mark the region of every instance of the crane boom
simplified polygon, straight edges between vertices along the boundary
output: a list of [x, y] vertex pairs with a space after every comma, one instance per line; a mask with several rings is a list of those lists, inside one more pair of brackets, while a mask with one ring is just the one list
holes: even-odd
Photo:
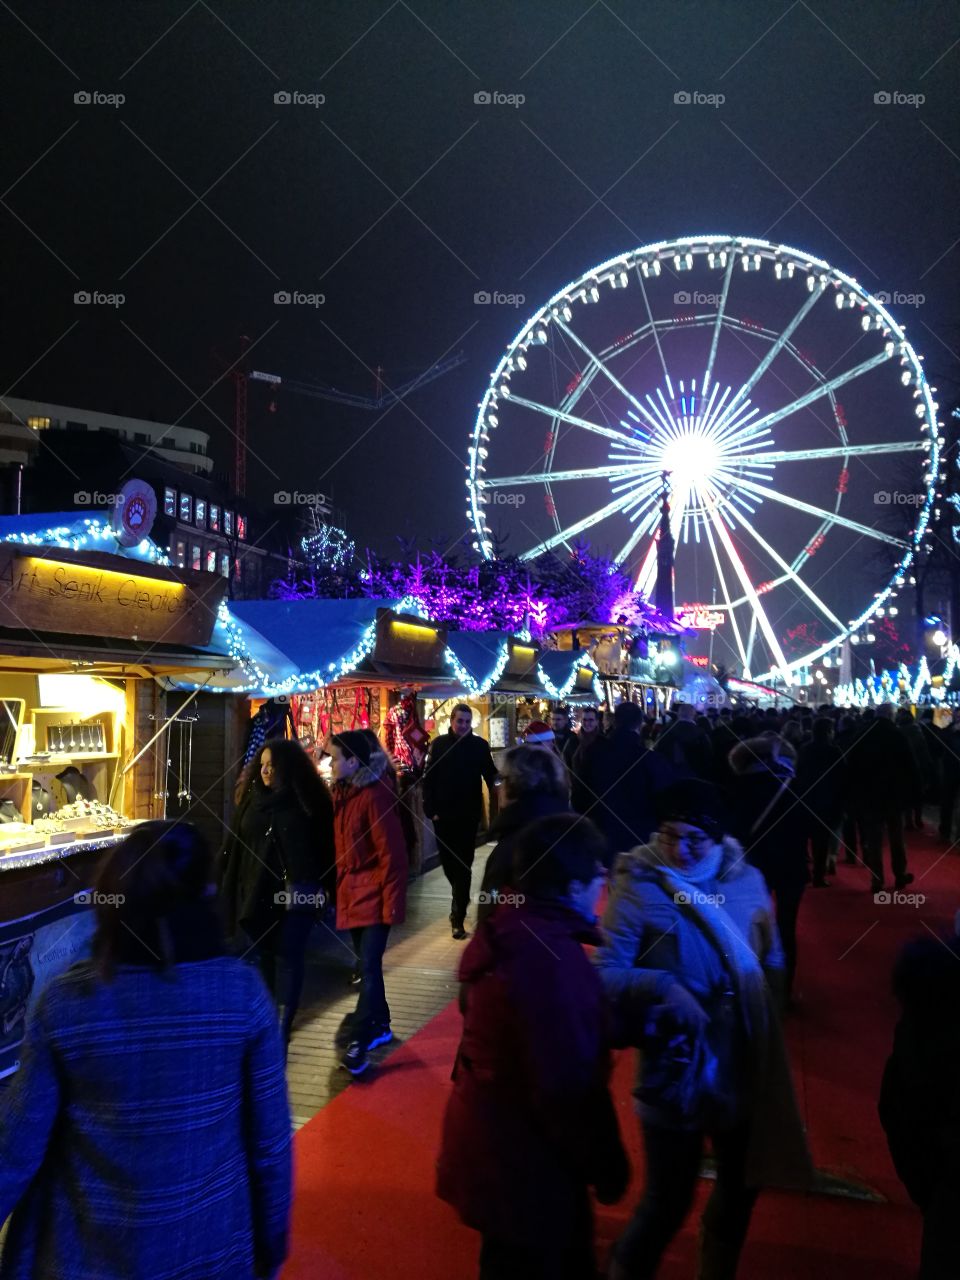
[[379, 411], [397, 402], [406, 396], [465, 363], [466, 355], [461, 351], [419, 372], [411, 379], [394, 389], [387, 389], [373, 398], [344, 391], [326, 384], [312, 384], [260, 371], [249, 371], [248, 378], [275, 386], [282, 386], [296, 393], [371, 411]]

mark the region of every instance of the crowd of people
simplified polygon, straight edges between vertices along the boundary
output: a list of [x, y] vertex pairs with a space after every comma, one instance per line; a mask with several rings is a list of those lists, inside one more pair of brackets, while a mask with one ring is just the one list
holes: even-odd
[[[797, 920], [807, 883], [827, 889], [842, 859], [874, 894], [885, 886], [884, 844], [896, 888], [910, 884], [903, 833], [922, 824], [924, 803], [938, 803], [942, 839], [953, 839], [960, 784], [960, 714], [946, 727], [892, 708], [701, 714], [682, 704], [663, 722], [624, 702], [608, 724], [590, 707], [575, 732], [565, 707], [527, 726], [523, 743], [502, 754], [498, 771], [465, 703], [453, 708], [449, 732], [432, 742], [423, 779], [424, 816], [432, 822], [451, 895], [450, 932], [466, 944], [459, 969], [463, 1026], [438, 1156], [437, 1191], [481, 1237], [481, 1280], [596, 1280], [592, 1199], [608, 1205], [624, 1198], [631, 1174], [609, 1085], [613, 1050], [638, 1050], [635, 1097], [645, 1153], [645, 1189], [610, 1259], [609, 1280], [650, 1280], [690, 1210], [706, 1142], [716, 1158], [716, 1182], [700, 1223], [700, 1280], [733, 1280], [758, 1193], [767, 1186], [810, 1190], [814, 1174], [793, 1092], [780, 1018], [797, 1000]], [[332, 735], [330, 786], [297, 741], [266, 741], [239, 778], [232, 832], [216, 857], [189, 825], [144, 823], [109, 857], [97, 888], [95, 955], [49, 983], [32, 1011], [21, 1069], [0, 1100], [0, 1221], [11, 1215], [0, 1276], [173, 1280], [273, 1280], [286, 1254], [291, 1188], [290, 1121], [284, 1078], [285, 1056], [303, 990], [307, 945], [319, 912], [329, 906], [356, 953], [357, 1007], [348, 1020], [342, 1066], [356, 1076], [392, 1034], [382, 964], [391, 929], [404, 920], [410, 863], [392, 760], [369, 729]], [[923, 1280], [955, 1277], [951, 1214], [960, 1190], [960, 1096], [956, 1076], [960, 942], [932, 938], [905, 951], [895, 973], [902, 1010], [879, 1108], [897, 1170], [924, 1215]], [[468, 932], [472, 875], [486, 784], [491, 796], [491, 843]]]

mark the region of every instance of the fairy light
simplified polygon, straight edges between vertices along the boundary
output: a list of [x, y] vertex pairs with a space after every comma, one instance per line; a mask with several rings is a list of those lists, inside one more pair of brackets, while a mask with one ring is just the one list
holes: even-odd
[[41, 531], [17, 531], [3, 536], [3, 542], [36, 547], [49, 546], [64, 550], [79, 551], [92, 548], [101, 549], [104, 544], [110, 544], [110, 550], [114, 553], [167, 567], [171, 565], [170, 558], [149, 539], [145, 538], [134, 548], [122, 548], [118, 545], [116, 532], [111, 525], [92, 518], [85, 518], [79, 522], [82, 526], [82, 532], [74, 525], [54, 526]]
[[458, 681], [474, 696], [483, 696], [495, 685], [502, 675], [508, 663], [510, 651], [508, 642], [504, 641], [501, 645], [493, 669], [484, 680], [478, 681], [461, 663], [453, 649], [448, 646], [444, 653], [445, 661], [453, 670]]

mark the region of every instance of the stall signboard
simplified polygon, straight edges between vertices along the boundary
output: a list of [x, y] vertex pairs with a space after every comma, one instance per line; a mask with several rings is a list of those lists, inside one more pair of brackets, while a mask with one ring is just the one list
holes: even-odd
[[526, 643], [515, 637], [510, 637], [508, 641], [508, 658], [503, 676], [524, 677], [535, 675], [537, 666], [538, 646]]
[[226, 584], [219, 575], [169, 568], [99, 553], [74, 553], [60, 549], [32, 548], [28, 554], [22, 546], [0, 545], [0, 626], [26, 631], [98, 636], [152, 643], [201, 645], [209, 643]]
[[377, 637], [374, 658], [376, 663], [400, 669], [428, 672], [442, 670], [444, 665], [445, 633], [435, 624], [412, 616], [400, 615], [385, 609], [377, 612]]
[[23, 918], [0, 924], [0, 1079], [18, 1070], [28, 1017], [39, 996], [48, 982], [76, 962], [91, 957], [96, 914], [82, 899], [91, 895], [78, 894], [58, 904]]
[[678, 606], [676, 613], [677, 620], [684, 626], [698, 630], [714, 630], [724, 622], [725, 616], [722, 612], [713, 607], [698, 603], [691, 603]]

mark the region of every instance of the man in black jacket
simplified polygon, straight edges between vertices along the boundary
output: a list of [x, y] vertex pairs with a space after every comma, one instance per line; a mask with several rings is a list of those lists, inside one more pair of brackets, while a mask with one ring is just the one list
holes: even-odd
[[580, 757], [578, 799], [583, 813], [598, 824], [608, 841], [608, 856], [611, 863], [617, 853], [646, 843], [657, 826], [657, 796], [662, 789], [677, 779], [677, 774], [671, 764], [657, 753], [646, 748], [639, 735], [645, 720], [641, 709], [636, 703], [622, 703], [614, 710], [614, 729], [608, 736], [599, 738]]
[[692, 704], [680, 702], [676, 705], [674, 718], [657, 740], [655, 748], [674, 768], [679, 776], [711, 781], [713, 776], [714, 760], [710, 741], [696, 723], [696, 711]]
[[472, 711], [466, 704], [457, 704], [452, 712], [449, 732], [431, 744], [423, 782], [424, 813], [433, 820], [442, 869], [451, 886], [452, 902], [450, 917], [452, 936], [459, 941], [467, 937], [464, 926], [469, 899], [477, 832], [482, 815], [482, 782], [486, 782], [491, 794], [497, 775], [488, 743], [472, 733]]
[[883, 839], [885, 832], [889, 840], [890, 860], [896, 889], [904, 889], [915, 878], [907, 870], [907, 857], [903, 834], [903, 809], [913, 765], [906, 741], [893, 723], [893, 707], [889, 703], [879, 705], [871, 719], [862, 718], [863, 728], [847, 752], [848, 777], [853, 806], [861, 836], [864, 863], [871, 873], [871, 892], [875, 894], [884, 890]]

